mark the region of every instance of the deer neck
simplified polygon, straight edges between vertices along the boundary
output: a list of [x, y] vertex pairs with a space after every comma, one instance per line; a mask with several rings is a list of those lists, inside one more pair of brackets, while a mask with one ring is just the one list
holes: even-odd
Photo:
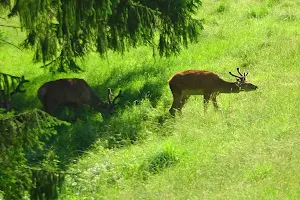
[[104, 101], [98, 96], [94, 93], [92, 93], [92, 96], [91, 101], [92, 105], [96, 111], [100, 112], [103, 118], [107, 118], [111, 113], [110, 104]]
[[107, 103], [100, 98], [96, 93], [95, 95], [95, 92], [91, 90], [91, 95], [90, 104], [96, 108], [98, 107], [105, 108], [108, 106], [108, 103]]
[[237, 86], [235, 82], [232, 82], [222, 81], [219, 87], [220, 93], [236, 93], [240, 92], [240, 87]]

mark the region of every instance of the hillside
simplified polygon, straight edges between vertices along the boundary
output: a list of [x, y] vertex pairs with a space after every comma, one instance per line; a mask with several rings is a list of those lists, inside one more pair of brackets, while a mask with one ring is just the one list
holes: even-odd
[[[99, 114], [85, 107], [79, 119], [70, 126], [58, 129], [58, 133], [49, 145], [48, 160], [68, 172], [58, 199], [300, 199], [299, 173], [300, 167], [300, 64], [300, 1], [280, 0], [256, 1], [258, 0], [214, 1], [205, 0], [196, 18], [203, 19], [204, 29], [197, 43], [182, 51], [177, 57], [161, 58], [152, 56], [152, 48], [140, 47], [127, 52], [124, 56], [111, 52], [104, 59], [93, 53], [80, 62], [85, 72], [77, 73], [52, 74], [38, 67], [42, 64], [32, 64], [32, 53], [29, 49], [21, 51], [11, 46], [0, 45], [0, 71], [20, 76], [25, 75], [29, 80], [25, 97], [15, 97], [16, 106], [22, 110], [42, 108], [37, 96], [37, 90], [44, 82], [63, 77], [83, 77], [103, 99], [109, 86], [114, 91], [124, 90], [124, 95], [114, 116], [104, 121]], [[214, 71], [226, 80], [235, 81], [228, 71], [235, 72], [237, 66], [249, 73], [248, 80], [259, 87], [257, 91], [234, 94], [222, 94], [216, 97], [221, 111], [215, 112], [211, 103], [207, 113], [203, 112], [203, 96], [190, 98], [181, 114], [172, 119], [168, 112], [172, 102], [172, 97], [167, 81], [176, 72], [188, 69], [202, 69]], [[5, 28], [4, 34], [15, 44], [21, 41], [22, 33], [13, 29]], [[65, 109], [62, 114], [63, 118], [73, 117], [74, 113]]]

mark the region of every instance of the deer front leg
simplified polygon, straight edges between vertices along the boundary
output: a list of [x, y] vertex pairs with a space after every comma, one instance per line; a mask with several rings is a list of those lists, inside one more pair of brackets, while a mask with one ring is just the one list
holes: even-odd
[[175, 111], [180, 108], [180, 105], [182, 96], [181, 94], [173, 93], [173, 102], [171, 107], [169, 111], [172, 116], [176, 115], [175, 114]]
[[55, 115], [55, 112], [58, 106], [58, 104], [54, 101], [49, 100], [47, 101], [46, 101], [42, 104], [44, 104], [45, 111], [49, 114], [53, 116]]
[[215, 93], [211, 95], [212, 100], [214, 108], [216, 109], [214, 110], [219, 110], [219, 109], [216, 99], [217, 93], [216, 95]]
[[188, 95], [186, 95], [182, 97], [180, 103], [179, 108], [180, 112], [182, 108], [189, 98], [191, 96]]

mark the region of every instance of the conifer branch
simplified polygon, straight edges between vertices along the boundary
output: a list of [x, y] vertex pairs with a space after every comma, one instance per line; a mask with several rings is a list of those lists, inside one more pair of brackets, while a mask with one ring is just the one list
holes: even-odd
[[17, 46], [12, 43], [9, 42], [2, 39], [0, 39], [0, 42], [2, 42], [10, 45], [13, 46], [18, 49], [22, 51], [24, 51], [19, 47]]
[[60, 59], [61, 59], [62, 55], [59, 56], [55, 58], [55, 59], [48, 63], [43, 65], [44, 66], [39, 67], [41, 68], [45, 68], [52, 64], [56, 62]]
[[[162, 4], [160, 0], [143, 0], [139, 1], [131, 0], [125, 0], [117, 1], [107, 0], [107, 3], [93, 3], [85, 4], [85, 1], [76, 1], [60, 0], [58, 4], [44, 4], [42, 0], [34, 0], [35, 3], [28, 3], [28, 0], [17, 0], [14, 5], [10, 15], [18, 14], [21, 22], [21, 26], [27, 33], [27, 38], [25, 41], [25, 47], [32, 47], [35, 51], [35, 61], [43, 61], [43, 67], [51, 66], [50, 71], [68, 71], [66, 70], [78, 71], [79, 68], [73, 60], [77, 57], [83, 57], [87, 54], [95, 47], [97, 52], [101, 55], [105, 55], [109, 49], [122, 54], [131, 47], [136, 47], [140, 45], [150, 45], [157, 48], [161, 56], [177, 55], [183, 46], [187, 47], [189, 43], [195, 42], [201, 28], [201, 22], [197, 23], [192, 18], [201, 4], [201, 0], [169, 0]], [[40, 11], [38, 5], [46, 5]], [[60, 52], [61, 56], [53, 60]]]
[[22, 28], [20, 26], [16, 26], [8, 25], [0, 24], [1, 27], [17, 28], [20, 29]]

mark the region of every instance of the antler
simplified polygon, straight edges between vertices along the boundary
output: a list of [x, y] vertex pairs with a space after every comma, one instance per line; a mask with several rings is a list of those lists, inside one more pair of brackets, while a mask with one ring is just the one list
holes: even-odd
[[229, 72], [229, 74], [237, 78], [241, 79], [245, 79], [248, 74], [248, 72], [244, 72], [243, 74], [241, 73], [239, 67], [236, 68], [238, 73], [239, 73], [240, 76], [235, 75], [231, 72]]
[[111, 89], [112, 88], [108, 88], [108, 101], [111, 108], [115, 106], [115, 101], [119, 98], [121, 97], [122, 93], [122, 91], [120, 90], [117, 96], [112, 100], [112, 94], [113, 96]]
[[237, 69], [237, 71], [240, 75], [241, 77], [245, 76], [240, 72], [240, 68], [239, 67], [235, 68]]
[[111, 99], [112, 93], [111, 88], [108, 88], [108, 102], [110, 106], [111, 104]]
[[117, 96], [113, 99], [112, 103], [113, 107], [115, 105], [115, 101], [122, 96], [122, 91], [120, 90]]
[[231, 72], [229, 72], [229, 74], [237, 78], [241, 79], [242, 77], [235, 75]]

